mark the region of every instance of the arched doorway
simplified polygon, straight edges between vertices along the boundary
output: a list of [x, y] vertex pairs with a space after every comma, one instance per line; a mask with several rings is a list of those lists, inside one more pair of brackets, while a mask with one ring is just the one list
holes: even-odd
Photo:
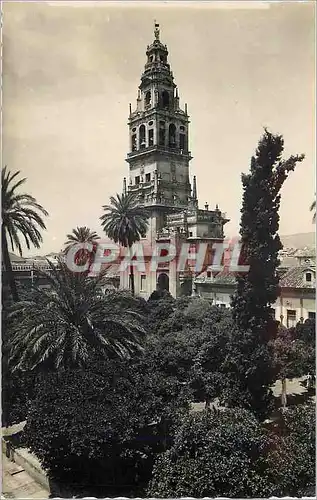
[[157, 290], [162, 291], [167, 290], [165, 291], [169, 291], [169, 278], [167, 274], [166, 273], [162, 273], [158, 276], [157, 283]]

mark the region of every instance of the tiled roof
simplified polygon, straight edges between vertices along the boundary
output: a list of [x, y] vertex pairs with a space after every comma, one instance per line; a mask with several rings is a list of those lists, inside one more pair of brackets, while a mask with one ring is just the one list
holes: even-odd
[[279, 257], [280, 261], [280, 267], [285, 268], [289, 268], [298, 265], [298, 260], [296, 257], [292, 256], [281, 256]]
[[311, 257], [315, 258], [316, 256], [316, 249], [314, 248], [310, 248], [306, 247], [306, 248], [295, 250], [297, 251], [293, 254], [294, 256], [295, 257]]
[[[316, 266], [299, 266], [297, 265], [285, 271], [280, 278], [280, 286], [283, 288], [303, 288], [314, 289], [316, 282], [315, 276], [316, 276]], [[207, 277], [207, 271], [202, 272], [194, 281], [200, 284], [203, 283], [217, 285], [228, 285], [235, 286], [236, 282], [236, 273], [232, 272], [225, 268], [224, 270], [216, 274], [212, 273], [211, 277]], [[311, 272], [312, 276], [312, 281], [306, 281], [306, 272]]]
[[200, 283], [208, 283], [230, 285], [235, 285], [236, 283], [236, 273], [232, 272], [231, 272], [227, 269], [225, 269], [217, 273], [211, 273], [211, 277], [207, 277], [207, 271], [202, 272], [199, 276], [196, 277], [195, 282]]
[[[316, 283], [315, 278], [316, 268], [312, 266], [306, 267], [308, 266], [297, 266], [290, 269], [281, 277], [280, 284], [281, 288], [315, 288]], [[312, 281], [308, 282], [306, 280], [306, 272], [311, 272], [312, 276]]]
[[231, 285], [235, 285], [236, 283], [236, 273], [235, 273], [231, 271], [231, 273], [228, 269], [224, 269], [224, 270], [215, 275], [214, 279], [214, 283], [219, 284]]

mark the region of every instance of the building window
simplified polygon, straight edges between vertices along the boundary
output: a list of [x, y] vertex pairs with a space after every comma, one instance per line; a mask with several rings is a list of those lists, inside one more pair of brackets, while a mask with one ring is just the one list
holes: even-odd
[[192, 237], [193, 236], [193, 232], [189, 232], [189, 237]]
[[171, 123], [169, 126], [169, 147], [174, 148], [176, 145], [176, 128], [175, 124]]
[[141, 275], [141, 279], [140, 288], [141, 291], [145, 291], [146, 283], [146, 275]]
[[152, 126], [153, 125], [153, 121], [151, 121], [147, 124], [150, 126]]
[[153, 146], [154, 142], [154, 133], [153, 129], [150, 129], [148, 132], [148, 140], [149, 146]]
[[180, 149], [184, 151], [185, 149], [185, 135], [181, 133], [179, 136], [180, 145]]
[[132, 151], [136, 151], [137, 149], [137, 139], [136, 134], [133, 134], [131, 139], [132, 145], [131, 147]]
[[141, 125], [139, 129], [139, 145], [140, 149], [144, 148], [146, 147], [145, 136], [145, 125]]
[[148, 172], [145, 176], [145, 182], [150, 182], [151, 178], [151, 174], [149, 173]]
[[159, 124], [159, 145], [165, 146], [165, 123], [164, 121], [160, 121]]
[[212, 275], [211, 271], [207, 271], [207, 278], [211, 278], [212, 276]]
[[168, 92], [164, 90], [162, 93], [162, 107], [164, 108], [168, 108], [169, 106], [169, 94]]
[[287, 328], [295, 327], [296, 325], [296, 310], [287, 310]]
[[151, 92], [149, 91], [147, 91], [145, 95], [145, 107], [150, 107], [151, 103]]
[[305, 277], [307, 282], [311, 282], [312, 280], [312, 274], [309, 272], [307, 272]]
[[316, 317], [315, 319], [316, 314], [315, 311], [309, 311], [308, 314], [308, 319], [313, 320], [315, 321]]
[[136, 176], [135, 179], [135, 183], [137, 186], [140, 182], [140, 176]]

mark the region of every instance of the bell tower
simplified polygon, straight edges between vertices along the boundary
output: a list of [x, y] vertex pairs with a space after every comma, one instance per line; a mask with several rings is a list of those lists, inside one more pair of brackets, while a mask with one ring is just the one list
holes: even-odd
[[138, 90], [136, 107], [133, 111], [130, 103], [129, 125], [130, 149], [126, 160], [129, 164], [129, 179], [128, 190], [133, 192], [137, 195], [140, 205], [147, 207], [151, 214], [150, 229], [153, 235], [165, 225], [167, 215], [192, 207], [196, 207], [197, 203], [195, 191], [192, 193], [189, 177], [189, 163], [192, 158], [188, 146], [189, 117], [187, 113], [187, 105], [181, 110], [179, 95], [168, 60], [168, 49], [160, 40], [159, 24], [155, 23], [153, 42], [147, 47], [146, 54], [147, 59]]
[[[168, 60], [168, 48], [160, 40], [159, 24], [155, 23], [153, 42], [147, 46], [146, 61], [138, 91], [135, 109], [130, 105], [128, 125], [129, 129], [129, 150], [126, 160], [129, 165], [129, 180], [123, 179], [123, 193], [130, 192], [136, 195], [140, 207], [145, 207], [149, 213], [149, 227], [145, 242], [152, 244], [162, 242], [173, 245], [179, 249], [184, 242], [188, 242], [195, 255], [201, 243], [206, 243], [211, 245], [215, 242], [222, 242], [224, 238], [223, 227], [228, 221], [226, 214], [221, 212], [216, 204], [215, 210], [210, 210], [207, 202], [204, 209], [200, 209], [198, 204], [196, 175], [191, 186], [189, 174], [189, 165], [192, 158], [189, 148], [189, 119], [186, 103], [183, 109], [180, 103], [179, 93]], [[150, 261], [152, 256], [151, 251], [144, 256], [146, 270], [139, 273], [135, 272], [135, 291], [146, 299], [156, 289], [170, 291], [173, 296], [189, 293], [194, 290], [195, 269], [189, 266], [184, 270], [178, 270], [176, 258], [169, 263], [161, 262], [157, 270], [151, 270]], [[120, 287], [129, 288], [129, 271], [120, 274]], [[210, 265], [212, 252], [208, 252], [204, 265]]]

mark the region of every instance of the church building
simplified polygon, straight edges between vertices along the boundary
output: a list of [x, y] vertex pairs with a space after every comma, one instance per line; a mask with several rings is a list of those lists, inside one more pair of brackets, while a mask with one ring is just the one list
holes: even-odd
[[[168, 48], [161, 42], [159, 25], [155, 24], [153, 42], [147, 47], [145, 68], [141, 76], [141, 82], [138, 89], [136, 107], [133, 109], [130, 103], [129, 128], [130, 148], [126, 160], [129, 166], [129, 177], [123, 181], [123, 192], [134, 192], [140, 206], [145, 207], [150, 215], [148, 233], [145, 239], [150, 247], [159, 242], [173, 243], [177, 245], [181, 242], [190, 243], [193, 253], [200, 242], [221, 242], [224, 238], [223, 226], [229, 221], [216, 205], [214, 210], [210, 210], [207, 202], [203, 209], [199, 208], [197, 193], [197, 181], [195, 175], [191, 181], [189, 164], [192, 158], [189, 146], [189, 117], [186, 104], [182, 109], [178, 90], [168, 60]], [[189, 267], [186, 272], [178, 272], [175, 262], [161, 263], [156, 271], [151, 271], [147, 261], [145, 272], [135, 272], [135, 292], [147, 299], [155, 289], [168, 289], [173, 296], [193, 293], [194, 271]], [[129, 270], [120, 276], [120, 286], [126, 289], [129, 285]]]

